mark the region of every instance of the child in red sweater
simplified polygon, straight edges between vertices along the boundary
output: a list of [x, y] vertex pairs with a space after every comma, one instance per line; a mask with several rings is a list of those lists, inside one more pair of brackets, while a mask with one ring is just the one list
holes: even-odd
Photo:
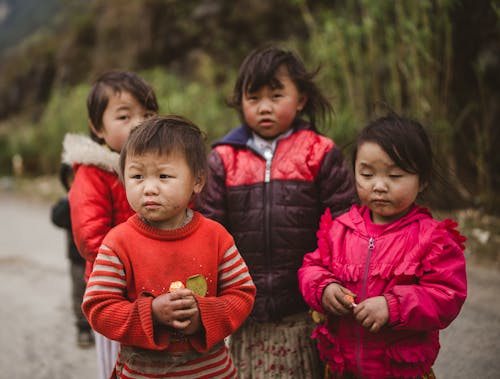
[[93, 328], [109, 338], [120, 342], [120, 352], [115, 370], [116, 378], [167, 378], [172, 377], [195, 378], [236, 378], [236, 372], [223, 339], [242, 325], [252, 308], [256, 290], [245, 263], [239, 253], [230, 234], [217, 222], [207, 219], [189, 207], [195, 195], [201, 191], [205, 182], [206, 168], [205, 140], [198, 127], [183, 118], [176, 116], [164, 116], [147, 120], [132, 132], [121, 153], [120, 169], [129, 203], [137, 213], [126, 222], [115, 227], [104, 239], [89, 280], [82, 307]]
[[[64, 149], [63, 162], [72, 166], [75, 171], [75, 179], [68, 196], [70, 205], [72, 226], [74, 241], [80, 254], [87, 261], [85, 276], [87, 281], [99, 248], [104, 237], [112, 227], [127, 220], [133, 213], [127, 201], [124, 188], [118, 177], [119, 153], [131, 129], [147, 118], [157, 113], [158, 106], [155, 94], [151, 86], [135, 73], [126, 71], [108, 71], [101, 75], [94, 83], [87, 98], [90, 138], [84, 135], [66, 134], [63, 144]], [[118, 352], [118, 343], [107, 339], [96, 333], [95, 343], [98, 360], [98, 379], [108, 379], [113, 370]]]

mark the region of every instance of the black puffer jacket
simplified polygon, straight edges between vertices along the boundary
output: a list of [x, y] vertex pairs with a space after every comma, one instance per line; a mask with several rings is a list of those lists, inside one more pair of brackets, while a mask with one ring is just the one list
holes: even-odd
[[[308, 309], [298, 289], [297, 269], [301, 266], [304, 254], [316, 249], [316, 233], [322, 213], [328, 206], [334, 216], [346, 211], [355, 200], [355, 189], [351, 174], [346, 167], [342, 154], [333, 141], [317, 133], [305, 122], [296, 123], [293, 134], [278, 142], [272, 159], [267, 165], [263, 156], [247, 146], [252, 131], [244, 126], [234, 130], [215, 145], [209, 156], [209, 175], [206, 187], [197, 199], [196, 206], [203, 214], [223, 224], [234, 237], [237, 245], [248, 266], [257, 289], [257, 295], [251, 317], [258, 321], [272, 321]], [[266, 182], [266, 169], [270, 175]]]

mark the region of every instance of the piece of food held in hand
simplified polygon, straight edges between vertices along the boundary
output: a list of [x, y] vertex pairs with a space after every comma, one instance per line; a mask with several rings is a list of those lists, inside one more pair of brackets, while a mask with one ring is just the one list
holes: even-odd
[[188, 278], [185, 286], [182, 281], [175, 281], [171, 283], [169, 288], [169, 292], [175, 292], [176, 290], [186, 288], [191, 290], [197, 295], [202, 297], [206, 296], [207, 290], [207, 284], [206, 280], [204, 276], [200, 274], [196, 274]]
[[[319, 324], [323, 323], [326, 319], [325, 315], [315, 310], [311, 310], [311, 316], [314, 322], [314, 323]], [[354, 308], [358, 305], [355, 302], [354, 296], [353, 296], [349, 294], [344, 294], [344, 298], [349, 302], [352, 308]]]
[[314, 323], [319, 324], [323, 323], [326, 319], [325, 315], [315, 310], [312, 310], [311, 312], [311, 316], [313, 320]]
[[169, 292], [175, 292], [176, 290], [185, 288], [184, 284], [180, 281], [175, 281], [171, 283], [169, 288]]
[[357, 306], [357, 305], [354, 300], [354, 297], [353, 296], [349, 294], [345, 294], [345, 299], [350, 302], [350, 303], [353, 308]]

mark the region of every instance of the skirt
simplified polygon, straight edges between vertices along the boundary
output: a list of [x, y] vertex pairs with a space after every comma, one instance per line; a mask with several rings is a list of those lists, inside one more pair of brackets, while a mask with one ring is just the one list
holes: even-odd
[[281, 322], [259, 323], [248, 319], [240, 329], [233, 334], [229, 340], [230, 352], [238, 373], [238, 379], [267, 379], [278, 378], [311, 379], [322, 378], [324, 373], [324, 367], [319, 358], [316, 347], [316, 342], [310, 337], [314, 326], [309, 314], [305, 312], [284, 318]]

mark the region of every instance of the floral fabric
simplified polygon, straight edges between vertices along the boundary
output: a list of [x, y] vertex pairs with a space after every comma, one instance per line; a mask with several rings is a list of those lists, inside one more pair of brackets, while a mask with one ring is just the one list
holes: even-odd
[[310, 337], [314, 326], [308, 313], [302, 313], [290, 316], [279, 322], [262, 323], [249, 320], [230, 338], [230, 349], [233, 361], [238, 370], [238, 379], [269, 379], [276, 378], [285, 379], [289, 378], [300, 379], [309, 379], [322, 378], [324, 374], [324, 367], [319, 359], [314, 341]]

